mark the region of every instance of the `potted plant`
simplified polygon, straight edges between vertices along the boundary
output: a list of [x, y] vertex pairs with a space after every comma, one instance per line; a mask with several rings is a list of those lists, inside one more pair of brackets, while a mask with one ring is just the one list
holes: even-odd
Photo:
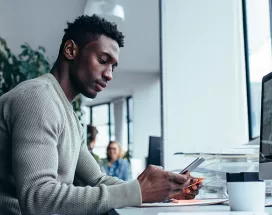
[[[0, 37], [0, 96], [7, 92], [23, 81], [30, 79], [35, 78], [46, 73], [50, 72], [51, 66], [48, 59], [45, 55], [46, 51], [44, 47], [40, 46], [36, 50], [32, 49], [30, 45], [26, 43], [21, 46], [21, 53], [17, 56], [14, 54], [12, 52], [8, 47], [6, 40]], [[81, 107], [81, 97], [79, 96], [73, 101], [73, 106], [74, 110], [81, 121], [81, 119], [84, 113]]]

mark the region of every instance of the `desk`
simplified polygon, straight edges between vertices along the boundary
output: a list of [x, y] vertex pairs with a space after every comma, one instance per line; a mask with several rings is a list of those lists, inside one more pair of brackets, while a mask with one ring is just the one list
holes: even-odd
[[[207, 212], [214, 211], [212, 212], [218, 211], [218, 214], [220, 214], [220, 211], [224, 211], [225, 212], [230, 210], [228, 205], [208, 205], [206, 206], [192, 206], [172, 207], [167, 207], [141, 208], [129, 207], [120, 209], [116, 209], [116, 212], [121, 215], [156, 215], [160, 212]], [[266, 207], [266, 209], [265, 211], [272, 215], [272, 207]]]

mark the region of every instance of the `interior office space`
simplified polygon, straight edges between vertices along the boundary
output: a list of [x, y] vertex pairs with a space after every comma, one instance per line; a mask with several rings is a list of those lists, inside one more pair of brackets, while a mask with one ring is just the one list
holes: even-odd
[[[101, 156], [109, 139], [119, 139], [125, 150], [130, 150], [133, 158], [141, 160], [143, 166], [148, 153], [148, 144], [149, 136], [161, 136], [163, 141], [163, 164], [165, 168], [170, 170], [180, 168], [181, 158], [173, 155], [176, 152], [212, 151], [221, 152], [227, 149], [234, 149], [249, 142], [253, 138], [258, 137], [260, 89], [261, 77], [270, 71], [271, 67], [270, 14], [268, 1], [204, 0], [177, 0], [165, 1], [151, 0], [147, 1], [141, 0], [136, 1], [118, 0], [125, 12], [125, 19], [117, 23], [126, 36], [125, 41], [125, 47], [121, 50], [120, 65], [114, 74], [114, 79], [107, 89], [94, 100], [82, 99], [82, 107], [85, 113], [82, 119], [84, 125], [89, 124], [94, 118], [91, 113], [101, 105], [105, 105], [107, 113], [105, 121], [97, 124], [101, 129], [100, 134], [108, 135], [101, 138], [100, 152]], [[60, 0], [52, 2], [28, 0], [22, 1], [10, 1], [0, 0], [0, 36], [6, 40], [11, 50], [18, 54], [20, 50], [20, 45], [26, 42], [34, 48], [44, 46], [46, 50], [46, 55], [51, 63], [55, 59], [65, 23], [82, 14], [86, 5], [86, 0]], [[131, 117], [127, 116], [130, 108]], [[108, 118], [112, 118], [110, 124]], [[118, 113], [120, 109], [124, 110]]]
[[[104, 91], [93, 100], [82, 97], [81, 110], [85, 113], [81, 118], [82, 123], [86, 128], [86, 125], [92, 123], [97, 127], [99, 132], [95, 152], [102, 157], [106, 157], [106, 147], [110, 139], [120, 141], [125, 153], [129, 148], [132, 157], [140, 160], [142, 165], [141, 170], [143, 170], [146, 157], [148, 153], [148, 146], [149, 136], [161, 136], [161, 112], [160, 89], [160, 56], [159, 25], [159, 1], [119, 1], [120, 5], [125, 9], [125, 17], [124, 21], [117, 20], [118, 27], [125, 33], [125, 47], [121, 49], [121, 53], [119, 65], [114, 74], [113, 80]], [[66, 22], [72, 20], [76, 17], [83, 14], [86, 7], [87, 0], [71, 1], [59, 1], [53, 2], [26, 0], [28, 1], [7, 1], [1, 0], [1, 6], [0, 31], [1, 38], [5, 39], [10, 49], [17, 55], [21, 52], [20, 46], [26, 42], [34, 49], [43, 46], [46, 50], [45, 55], [48, 59], [51, 65], [56, 58]], [[128, 123], [127, 116], [128, 104], [130, 111], [130, 119]], [[143, 15], [139, 16], [140, 10]], [[146, 7], [141, 7], [143, 3]], [[98, 114], [98, 118], [94, 116]], [[48, 14], [50, 10], [50, 17]]]

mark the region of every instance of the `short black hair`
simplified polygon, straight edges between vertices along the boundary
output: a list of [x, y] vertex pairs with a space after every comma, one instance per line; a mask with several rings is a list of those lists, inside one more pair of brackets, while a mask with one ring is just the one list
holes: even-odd
[[123, 33], [118, 30], [117, 27], [116, 23], [107, 21], [107, 20], [94, 14], [94, 15], [90, 16], [84, 15], [80, 16], [74, 20], [75, 21], [71, 23], [67, 22], [67, 28], [63, 30], [65, 33], [63, 37], [59, 52], [61, 53], [63, 50], [64, 45], [66, 41], [71, 39], [72, 40], [80, 47], [78, 48], [82, 48], [89, 43], [98, 39], [102, 35], [104, 35], [114, 40], [118, 43], [119, 47], [124, 47], [124, 37]]

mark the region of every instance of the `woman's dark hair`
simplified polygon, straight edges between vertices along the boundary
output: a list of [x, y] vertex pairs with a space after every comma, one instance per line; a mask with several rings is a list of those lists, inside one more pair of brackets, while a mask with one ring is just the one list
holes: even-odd
[[87, 128], [87, 133], [88, 143], [93, 141], [95, 140], [98, 133], [98, 131], [96, 127], [91, 125], [88, 125]]

